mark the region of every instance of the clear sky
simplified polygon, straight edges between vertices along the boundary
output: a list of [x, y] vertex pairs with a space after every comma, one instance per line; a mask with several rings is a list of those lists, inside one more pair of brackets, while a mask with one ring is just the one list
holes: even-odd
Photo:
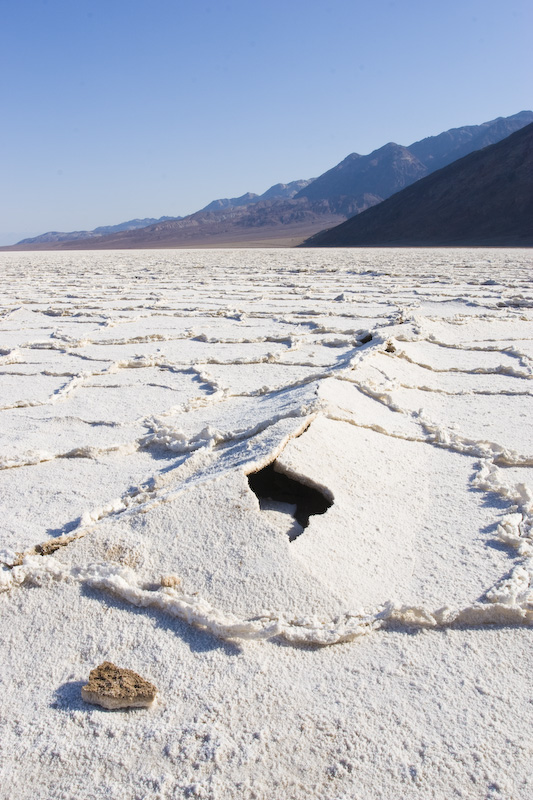
[[254, 0], [0, 0], [1, 195], [0, 200], [0, 244], [50, 230], [88, 229], [133, 218], [189, 214], [216, 198], [265, 191], [271, 184], [319, 175], [352, 152], [367, 153], [391, 140], [405, 145], [452, 127], [473, 124], [533, 108], [533, 0]]

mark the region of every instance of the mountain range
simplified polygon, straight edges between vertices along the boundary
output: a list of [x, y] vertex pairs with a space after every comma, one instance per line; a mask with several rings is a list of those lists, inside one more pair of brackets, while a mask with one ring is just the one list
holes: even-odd
[[353, 153], [317, 178], [276, 184], [260, 195], [249, 192], [239, 197], [214, 200], [199, 211], [185, 217], [163, 217], [157, 220], [136, 220], [88, 231], [66, 233], [50, 232], [21, 242], [8, 249], [112, 249], [174, 247], [206, 247], [294, 245], [318, 232], [337, 225], [381, 203], [396, 193], [469, 154], [496, 143], [533, 122], [533, 111], [523, 111], [506, 118], [501, 117], [479, 125], [456, 128], [413, 143], [407, 147], [391, 142], [366, 155]]
[[215, 211], [223, 209], [246, 206], [267, 200], [284, 198], [291, 199], [301, 190], [310, 184], [315, 179], [301, 180], [294, 181], [288, 184], [278, 183], [272, 186], [265, 192], [261, 195], [249, 192], [237, 198], [227, 198], [214, 200], [201, 210], [203, 212]]
[[304, 242], [302, 246], [453, 246], [533, 246], [533, 122], [495, 144], [469, 154], [409, 186], [378, 205], [348, 220], [334, 228], [318, 234]]
[[18, 244], [22, 245], [38, 243], [53, 243], [65, 241], [73, 241], [96, 238], [120, 232], [141, 229], [151, 225], [175, 219], [181, 219], [181, 217], [176, 218], [174, 217], [164, 216], [158, 219], [154, 218], [134, 219], [115, 225], [98, 227], [90, 231], [81, 231], [63, 232], [51, 231], [38, 236], [21, 240]]

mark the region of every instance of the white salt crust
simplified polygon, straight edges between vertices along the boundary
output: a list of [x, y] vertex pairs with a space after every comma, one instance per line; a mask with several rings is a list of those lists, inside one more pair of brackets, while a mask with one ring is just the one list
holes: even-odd
[[[532, 724], [530, 630], [533, 619], [533, 443], [530, 424], [533, 365], [533, 257], [528, 250], [214, 251], [2, 254], [3, 294], [0, 307], [0, 558], [2, 785], [11, 797], [269, 798], [530, 798], [533, 780], [525, 733]], [[91, 669], [106, 659], [151, 676], [161, 692], [155, 709], [113, 714], [85, 706], [79, 692]], [[324, 492], [333, 505], [300, 533], [291, 504], [257, 501], [246, 476], [274, 461], [286, 475]]]

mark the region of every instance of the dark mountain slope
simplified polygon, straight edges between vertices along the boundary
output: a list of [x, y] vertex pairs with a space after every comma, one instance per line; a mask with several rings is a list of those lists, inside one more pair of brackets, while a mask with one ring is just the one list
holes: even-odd
[[429, 137], [409, 145], [408, 149], [428, 168], [428, 173], [435, 171], [470, 153], [496, 143], [507, 137], [516, 131], [533, 122], [533, 111], [522, 111], [516, 114], [506, 118], [501, 117], [478, 125], [451, 129], [436, 136]]
[[471, 154], [428, 176], [385, 201], [336, 227], [318, 234], [304, 242], [303, 246], [343, 246], [442, 245], [533, 246], [533, 123], [498, 143]]
[[362, 212], [427, 175], [439, 166], [476, 148], [493, 143], [515, 129], [533, 120], [533, 112], [526, 111], [507, 118], [500, 118], [475, 126], [454, 129], [415, 143], [408, 148], [390, 143], [365, 156], [353, 154], [315, 180], [273, 185], [262, 195], [248, 193], [239, 197], [215, 200], [203, 209], [186, 217], [155, 221], [139, 230], [121, 231], [119, 226], [88, 232], [76, 232], [69, 234], [47, 234], [5, 249], [63, 249], [244, 246], [266, 245], [270, 243], [294, 244], [315, 233]]
[[296, 195], [297, 199], [305, 197], [311, 201], [327, 200], [332, 211], [352, 216], [378, 203], [434, 171], [470, 153], [499, 141], [533, 121], [533, 111], [524, 111], [507, 118], [500, 118], [474, 126], [466, 126], [450, 130], [414, 143], [408, 147], [390, 143], [366, 156], [354, 153], [319, 177]]

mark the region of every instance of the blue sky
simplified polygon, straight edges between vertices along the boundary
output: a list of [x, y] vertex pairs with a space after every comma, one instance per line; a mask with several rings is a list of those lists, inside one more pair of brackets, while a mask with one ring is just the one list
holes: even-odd
[[533, 4], [530, 0], [350, 0], [33, 0], [0, 0], [0, 145], [1, 149], [0, 244], [48, 230], [88, 229], [137, 217], [188, 214], [215, 198], [265, 191], [271, 184], [316, 176], [352, 152], [367, 153], [389, 141], [406, 144], [453, 127], [475, 123], [533, 108], [532, 54]]

